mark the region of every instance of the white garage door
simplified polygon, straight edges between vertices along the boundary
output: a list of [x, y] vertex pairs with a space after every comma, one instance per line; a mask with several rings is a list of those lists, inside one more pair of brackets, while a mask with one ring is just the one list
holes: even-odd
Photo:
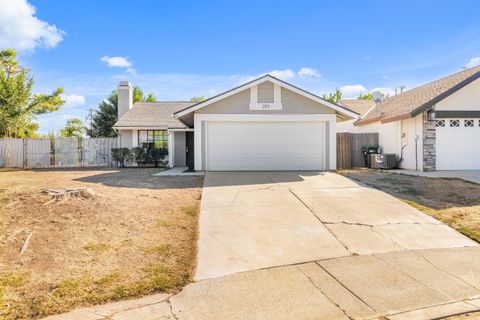
[[467, 170], [480, 169], [480, 119], [438, 119], [436, 122], [436, 166], [437, 170]]
[[325, 170], [325, 122], [207, 122], [206, 157], [207, 169], [213, 171], [283, 170]]

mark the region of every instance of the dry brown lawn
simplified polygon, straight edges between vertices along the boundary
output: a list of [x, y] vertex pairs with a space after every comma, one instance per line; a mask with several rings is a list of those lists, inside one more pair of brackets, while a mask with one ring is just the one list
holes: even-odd
[[[0, 170], [0, 319], [30, 319], [70, 310], [78, 306], [95, 304], [158, 292], [175, 292], [190, 281], [195, 264], [199, 201], [201, 196], [202, 177], [152, 177], [158, 169], [130, 169], [114, 170], [72, 169], [68, 170]], [[48, 203], [52, 197], [40, 193], [44, 188], [84, 188], [92, 188], [95, 194], [93, 199], [72, 199]], [[30, 240], [23, 255], [18, 255], [31, 233]]]
[[388, 193], [401, 199], [411, 205], [456, 229], [460, 232], [474, 240], [480, 243], [480, 185], [470, 182], [458, 179], [438, 178], [431, 178], [402, 175], [381, 171], [365, 170], [344, 170], [339, 172], [347, 177]]

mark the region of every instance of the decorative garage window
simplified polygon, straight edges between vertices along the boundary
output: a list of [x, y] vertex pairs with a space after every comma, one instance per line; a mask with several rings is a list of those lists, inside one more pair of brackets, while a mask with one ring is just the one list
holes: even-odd
[[445, 120], [436, 120], [436, 127], [445, 127]]
[[168, 134], [166, 130], [138, 130], [138, 146], [145, 148], [155, 147], [168, 148]]
[[460, 121], [458, 120], [450, 120], [450, 127], [459, 127]]
[[464, 120], [464, 127], [474, 127], [474, 120]]

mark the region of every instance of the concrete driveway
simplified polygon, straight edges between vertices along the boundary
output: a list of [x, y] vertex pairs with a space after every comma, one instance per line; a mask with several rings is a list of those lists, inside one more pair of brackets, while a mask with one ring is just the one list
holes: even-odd
[[239, 272], [349, 256], [419, 249], [464, 247], [477, 245], [454, 230], [397, 199], [383, 192], [362, 186], [342, 176], [332, 173], [290, 172], [210, 172], [205, 177], [201, 211], [198, 262], [195, 279], [199, 280], [218, 277]]

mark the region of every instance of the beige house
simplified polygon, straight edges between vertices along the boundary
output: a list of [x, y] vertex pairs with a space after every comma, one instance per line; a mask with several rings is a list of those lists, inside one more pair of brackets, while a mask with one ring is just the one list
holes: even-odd
[[266, 75], [199, 103], [183, 102], [132, 103], [132, 87], [128, 82], [122, 81], [119, 86], [119, 121], [113, 126], [119, 133], [120, 145], [127, 147], [143, 146], [141, 147], [158, 146], [168, 147], [169, 155], [169, 166], [184, 166], [189, 163], [194, 163], [194, 170], [221, 171], [290, 170], [334, 170], [336, 166], [336, 126], [338, 122], [354, 119], [359, 115], [346, 107], [331, 103], [315, 95], [269, 75]]
[[[385, 153], [393, 153], [402, 158], [401, 167], [406, 169], [423, 171], [438, 170], [480, 170], [480, 67], [474, 67], [456, 73], [388, 98], [373, 105], [368, 111], [363, 112], [366, 108], [359, 112], [361, 116], [358, 120], [346, 122], [338, 127], [338, 132], [379, 132], [379, 143]], [[356, 109], [350, 104], [351, 109]]]

